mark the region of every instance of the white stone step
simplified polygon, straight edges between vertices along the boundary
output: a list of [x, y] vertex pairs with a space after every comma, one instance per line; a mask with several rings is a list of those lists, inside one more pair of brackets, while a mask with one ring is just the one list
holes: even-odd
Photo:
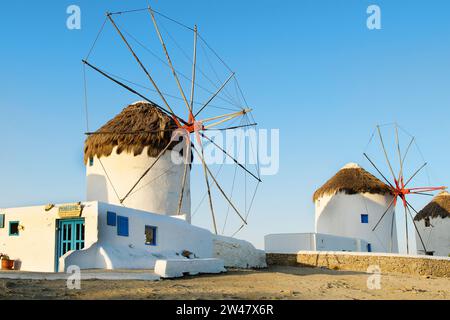
[[157, 260], [155, 265], [154, 272], [163, 278], [172, 278], [181, 277], [185, 275], [196, 275], [201, 273], [206, 274], [204, 273], [214, 274], [226, 272], [224, 265], [224, 261], [222, 259], [210, 258], [204, 259], [165, 259]]

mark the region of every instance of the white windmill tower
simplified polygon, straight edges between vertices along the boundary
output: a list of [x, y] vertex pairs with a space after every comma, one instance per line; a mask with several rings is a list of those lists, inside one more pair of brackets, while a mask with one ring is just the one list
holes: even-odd
[[[320, 188], [314, 193], [315, 211], [315, 221], [316, 233], [321, 233], [360, 239], [367, 241], [368, 245], [367, 251], [382, 252], [398, 252], [398, 248], [395, 219], [395, 209], [389, 206], [393, 199], [391, 188], [355, 163], [349, 163], [340, 170]], [[380, 220], [383, 214], [386, 218], [379, 223], [376, 232], [372, 230]]]
[[[419, 254], [423, 254], [441, 256], [450, 256], [450, 193], [444, 191], [440, 193], [415, 216], [414, 221], [417, 226], [416, 241]], [[425, 249], [420, 240], [421, 235], [426, 247]]]
[[176, 126], [173, 120], [162, 112], [155, 106], [147, 102], [137, 102], [127, 107], [119, 114], [86, 139], [84, 159], [86, 164], [87, 184], [87, 200], [104, 202], [164, 215], [184, 215], [189, 223], [191, 207], [190, 198], [190, 185], [189, 180], [190, 170], [187, 170], [182, 205], [178, 208], [180, 193], [180, 184], [184, 175], [183, 155], [178, 150], [171, 150], [176, 146], [176, 142], [171, 143], [171, 136]]
[[[215, 141], [213, 133], [251, 130], [257, 125], [239, 84], [236, 75], [199, 32], [196, 26], [190, 27], [148, 7], [140, 9], [107, 13], [105, 20], [88, 55], [82, 60], [85, 73], [90, 70], [144, 101], [130, 106], [96, 132], [88, 132], [85, 154], [88, 178], [88, 200], [97, 200], [166, 215], [185, 215], [187, 221], [191, 221], [191, 200], [190, 181], [199, 176], [206, 189], [203, 198], [197, 184], [192, 199], [199, 204], [193, 206], [192, 218], [198, 210], [210, 215], [214, 232], [224, 234], [227, 230], [233, 237], [246, 226], [259, 183], [261, 182], [258, 163], [253, 164], [243, 160], [231, 150]], [[93, 62], [97, 47], [108, 25], [115, 38], [120, 40], [129, 58], [141, 73], [132, 75], [133, 80], [117, 75], [116, 71], [105, 70], [102, 65]], [[143, 25], [150, 24], [154, 27], [155, 37], [144, 40], [157, 40], [162, 50], [154, 53], [154, 42], [150, 47], [130, 33], [125, 22], [128, 16], [143, 19]], [[228, 171], [223, 164], [214, 167], [215, 163], [208, 163], [206, 149], [209, 145], [231, 165]], [[175, 150], [171, 136], [174, 131], [181, 132], [187, 151], [180, 155], [179, 149]], [[185, 46], [178, 44], [182, 34], [188, 35], [189, 41], [193, 41], [192, 57], [184, 50]], [[244, 157], [248, 152], [253, 153], [258, 149], [243, 141], [242, 146]], [[179, 58], [186, 58], [189, 71], [183, 68]], [[190, 165], [193, 158], [198, 160], [200, 167]], [[141, 75], [146, 83], [134, 79]], [[153, 63], [145, 63], [145, 58], [152, 59]], [[201, 175], [193, 173], [199, 167]], [[204, 202], [208, 208], [202, 211]], [[115, 63], [115, 68], [122, 65]], [[166, 77], [168, 71], [171, 77]], [[142, 25], [133, 21], [135, 25]]]

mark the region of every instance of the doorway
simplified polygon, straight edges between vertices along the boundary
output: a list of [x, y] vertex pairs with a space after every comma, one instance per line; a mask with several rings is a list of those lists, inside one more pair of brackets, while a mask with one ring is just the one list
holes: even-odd
[[85, 238], [85, 222], [83, 217], [79, 219], [66, 219], [57, 221], [58, 226], [57, 231], [56, 261], [55, 265], [56, 273], [58, 270], [59, 258], [69, 251], [74, 250], [80, 250], [84, 248]]

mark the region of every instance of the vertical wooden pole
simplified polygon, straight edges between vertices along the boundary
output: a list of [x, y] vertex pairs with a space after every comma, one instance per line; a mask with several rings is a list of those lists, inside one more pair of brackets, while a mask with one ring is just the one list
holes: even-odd
[[405, 205], [405, 224], [406, 240], [407, 254], [409, 254], [409, 243], [408, 226], [407, 211], [407, 207]]
[[164, 51], [169, 65], [172, 71], [172, 73], [174, 77], [183, 99], [190, 113], [191, 109], [183, 90], [172, 62], [167, 49], [164, 41], [161, 34], [152, 10], [150, 6], [149, 5], [148, 9], [150, 13], [153, 23], [159, 39]]
[[184, 139], [187, 139], [186, 146], [184, 153], [184, 170], [182, 179], [181, 190], [179, 197], [178, 207], [177, 211], [177, 215], [180, 215], [181, 213], [182, 206], [184, 195], [185, 186], [186, 184], [188, 167], [190, 166], [190, 154], [191, 156], [190, 144], [189, 133], [186, 132], [186, 136], [184, 136]]
[[197, 48], [197, 38], [198, 32], [197, 25], [195, 25], [194, 28], [194, 47], [193, 56], [192, 73], [191, 90], [190, 101], [191, 111], [193, 111], [194, 107], [193, 108], [194, 96], [195, 83], [196, 73], [196, 66], [197, 52], [196, 54]]

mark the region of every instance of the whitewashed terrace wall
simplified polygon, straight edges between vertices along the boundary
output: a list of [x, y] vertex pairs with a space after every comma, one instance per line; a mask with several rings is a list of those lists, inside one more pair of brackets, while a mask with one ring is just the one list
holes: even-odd
[[[209, 231], [192, 225], [181, 219], [166, 216], [108, 204], [99, 203], [98, 223], [99, 233], [98, 242], [91, 247], [84, 250], [71, 252], [60, 258], [60, 272], [70, 265], [77, 265], [82, 269], [100, 268], [105, 269], [153, 269], [157, 259], [182, 258], [181, 253], [185, 250], [192, 252], [197, 258], [213, 258], [213, 234]], [[111, 211], [120, 216], [129, 217], [129, 237], [117, 236], [117, 227], [107, 225], [107, 211]], [[157, 227], [157, 235], [156, 246], [145, 245], [145, 225]]]
[[[184, 220], [177, 217], [171, 217], [104, 203], [92, 202], [82, 203], [83, 209], [81, 217], [85, 219], [85, 246], [83, 250], [71, 251], [59, 258], [59, 271], [65, 271], [69, 265], [75, 265], [83, 269], [153, 269], [157, 259], [183, 258], [180, 254], [185, 250], [192, 252], [194, 257], [201, 258], [213, 258], [219, 252], [221, 258], [231, 266], [248, 267], [265, 267], [265, 257], [264, 252], [255, 249], [250, 243], [240, 240], [215, 236], [208, 230], [193, 226]], [[58, 210], [58, 204], [52, 209], [46, 213], [45, 206], [5, 209], [0, 210], [0, 213], [5, 214], [5, 228], [0, 228], [0, 252], [7, 254], [13, 259], [20, 261], [20, 271], [55, 272]], [[120, 216], [129, 217], [129, 237], [117, 235], [117, 226], [107, 226], [107, 211], [111, 211]], [[145, 225], [157, 227], [157, 238], [155, 246], [145, 245]], [[23, 228], [18, 236], [9, 236], [9, 221], [18, 221]]]
[[343, 251], [362, 252], [367, 251], [367, 242], [359, 239], [323, 234], [309, 233], [291, 233], [289, 234], [270, 234], [265, 236], [265, 251], [268, 253], [283, 253], [287, 254], [296, 253], [302, 250], [321, 251]]

